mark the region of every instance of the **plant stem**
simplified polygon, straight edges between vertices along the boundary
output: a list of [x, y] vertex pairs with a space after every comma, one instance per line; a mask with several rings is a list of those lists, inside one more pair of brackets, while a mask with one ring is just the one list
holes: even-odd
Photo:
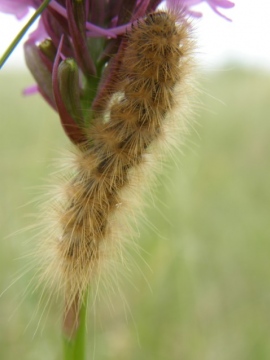
[[21, 30], [9, 46], [0, 59], [0, 70], [4, 64], [15, 48], [18, 44], [29, 28], [38, 17], [45, 9], [49, 4], [51, 0], [44, 0], [43, 2], [26, 24]]
[[68, 339], [64, 333], [63, 335], [63, 360], [86, 360], [85, 341], [86, 329], [86, 325], [87, 303], [88, 292], [87, 292], [84, 300], [81, 306], [79, 313], [79, 322], [78, 327], [74, 336], [72, 339]]
[[79, 322], [79, 326], [75, 337], [74, 348], [74, 360], [85, 360], [86, 358], [85, 344], [86, 326], [87, 305], [87, 300], [86, 298], [80, 310]]

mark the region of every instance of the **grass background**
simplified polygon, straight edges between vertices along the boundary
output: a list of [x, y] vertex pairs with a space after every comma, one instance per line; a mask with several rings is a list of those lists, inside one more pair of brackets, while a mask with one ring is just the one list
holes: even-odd
[[[157, 194], [156, 206], [150, 205], [146, 211], [146, 217], [152, 225], [147, 227], [141, 223], [139, 244], [144, 250], [142, 255], [151, 269], [137, 256], [137, 263], [141, 270], [131, 274], [132, 282], [122, 280], [122, 295], [111, 293], [109, 305], [107, 296], [98, 298], [95, 310], [90, 309], [88, 335], [89, 359], [106, 360], [268, 360], [270, 356], [270, 267], [269, 263], [270, 241], [269, 213], [270, 207], [270, 74], [232, 69], [205, 76], [198, 110], [196, 131], [192, 131], [183, 149], [184, 155], [178, 154], [161, 176]], [[53, 304], [44, 316], [39, 300], [40, 292], [27, 291], [27, 287], [34, 274], [34, 269], [12, 285], [14, 279], [22, 274], [27, 261], [22, 255], [26, 249], [31, 249], [30, 233], [17, 231], [32, 225], [34, 219], [27, 214], [36, 213], [36, 206], [30, 203], [36, 195], [35, 188], [46, 184], [50, 171], [50, 166], [58, 151], [68, 146], [57, 117], [38, 96], [23, 98], [19, 91], [33, 81], [28, 75], [3, 73], [0, 80], [1, 117], [0, 130], [1, 165], [0, 188], [0, 290], [4, 292], [0, 298], [0, 360], [50, 360], [61, 359], [60, 318], [58, 305]]]

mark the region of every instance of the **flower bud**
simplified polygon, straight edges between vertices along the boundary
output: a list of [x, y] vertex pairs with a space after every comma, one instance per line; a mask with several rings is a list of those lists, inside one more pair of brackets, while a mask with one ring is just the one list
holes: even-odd
[[37, 83], [40, 92], [53, 108], [56, 108], [55, 103], [52, 86], [52, 75], [46, 64], [42, 60], [40, 54], [39, 48], [29, 42], [24, 43], [24, 50], [26, 63]]
[[67, 110], [77, 124], [82, 127], [84, 123], [83, 116], [81, 109], [80, 99], [79, 76], [78, 67], [74, 59], [69, 58], [61, 62], [58, 68], [58, 80], [60, 93]]
[[57, 51], [57, 50], [53, 43], [51, 39], [46, 39], [40, 43], [39, 46], [38, 46], [42, 54], [45, 56], [52, 62], [54, 61]]

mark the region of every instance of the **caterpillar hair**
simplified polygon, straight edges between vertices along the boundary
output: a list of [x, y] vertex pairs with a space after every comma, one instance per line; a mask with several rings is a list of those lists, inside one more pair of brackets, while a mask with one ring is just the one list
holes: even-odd
[[73, 162], [73, 169], [69, 171], [68, 179], [60, 189], [61, 194], [50, 207], [48, 212], [53, 219], [51, 229], [40, 247], [42, 277], [56, 285], [56, 289], [63, 291], [68, 310], [74, 308], [74, 304], [80, 304], [89, 285], [105, 260], [115, 253], [120, 240], [127, 236], [125, 219], [128, 214], [132, 217], [143, 187], [149, 175], [149, 169], [153, 169], [152, 165], [174, 137], [176, 126], [185, 127], [186, 111], [189, 107], [188, 98], [190, 91], [190, 82], [193, 65], [193, 42], [191, 38], [191, 26], [185, 18], [172, 11], [159, 11], [150, 14], [134, 23], [124, 40], [126, 44], [123, 51], [121, 66], [114, 87], [114, 92], [107, 104], [106, 111], [96, 118], [90, 128], [85, 130], [87, 141], [78, 146]]

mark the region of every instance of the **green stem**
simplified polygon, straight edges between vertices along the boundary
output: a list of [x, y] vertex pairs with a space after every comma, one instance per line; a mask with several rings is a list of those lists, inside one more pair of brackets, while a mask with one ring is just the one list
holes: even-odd
[[29, 28], [38, 17], [45, 9], [49, 4], [51, 0], [44, 0], [43, 2], [30, 19], [26, 24], [21, 30], [9, 46], [0, 59], [0, 70], [4, 64], [15, 48], [18, 44]]
[[81, 305], [79, 317], [79, 324], [75, 335], [71, 340], [66, 337], [64, 333], [63, 335], [63, 360], [86, 360], [85, 342], [86, 328], [87, 303], [87, 297], [88, 292], [87, 291], [83, 304]]

